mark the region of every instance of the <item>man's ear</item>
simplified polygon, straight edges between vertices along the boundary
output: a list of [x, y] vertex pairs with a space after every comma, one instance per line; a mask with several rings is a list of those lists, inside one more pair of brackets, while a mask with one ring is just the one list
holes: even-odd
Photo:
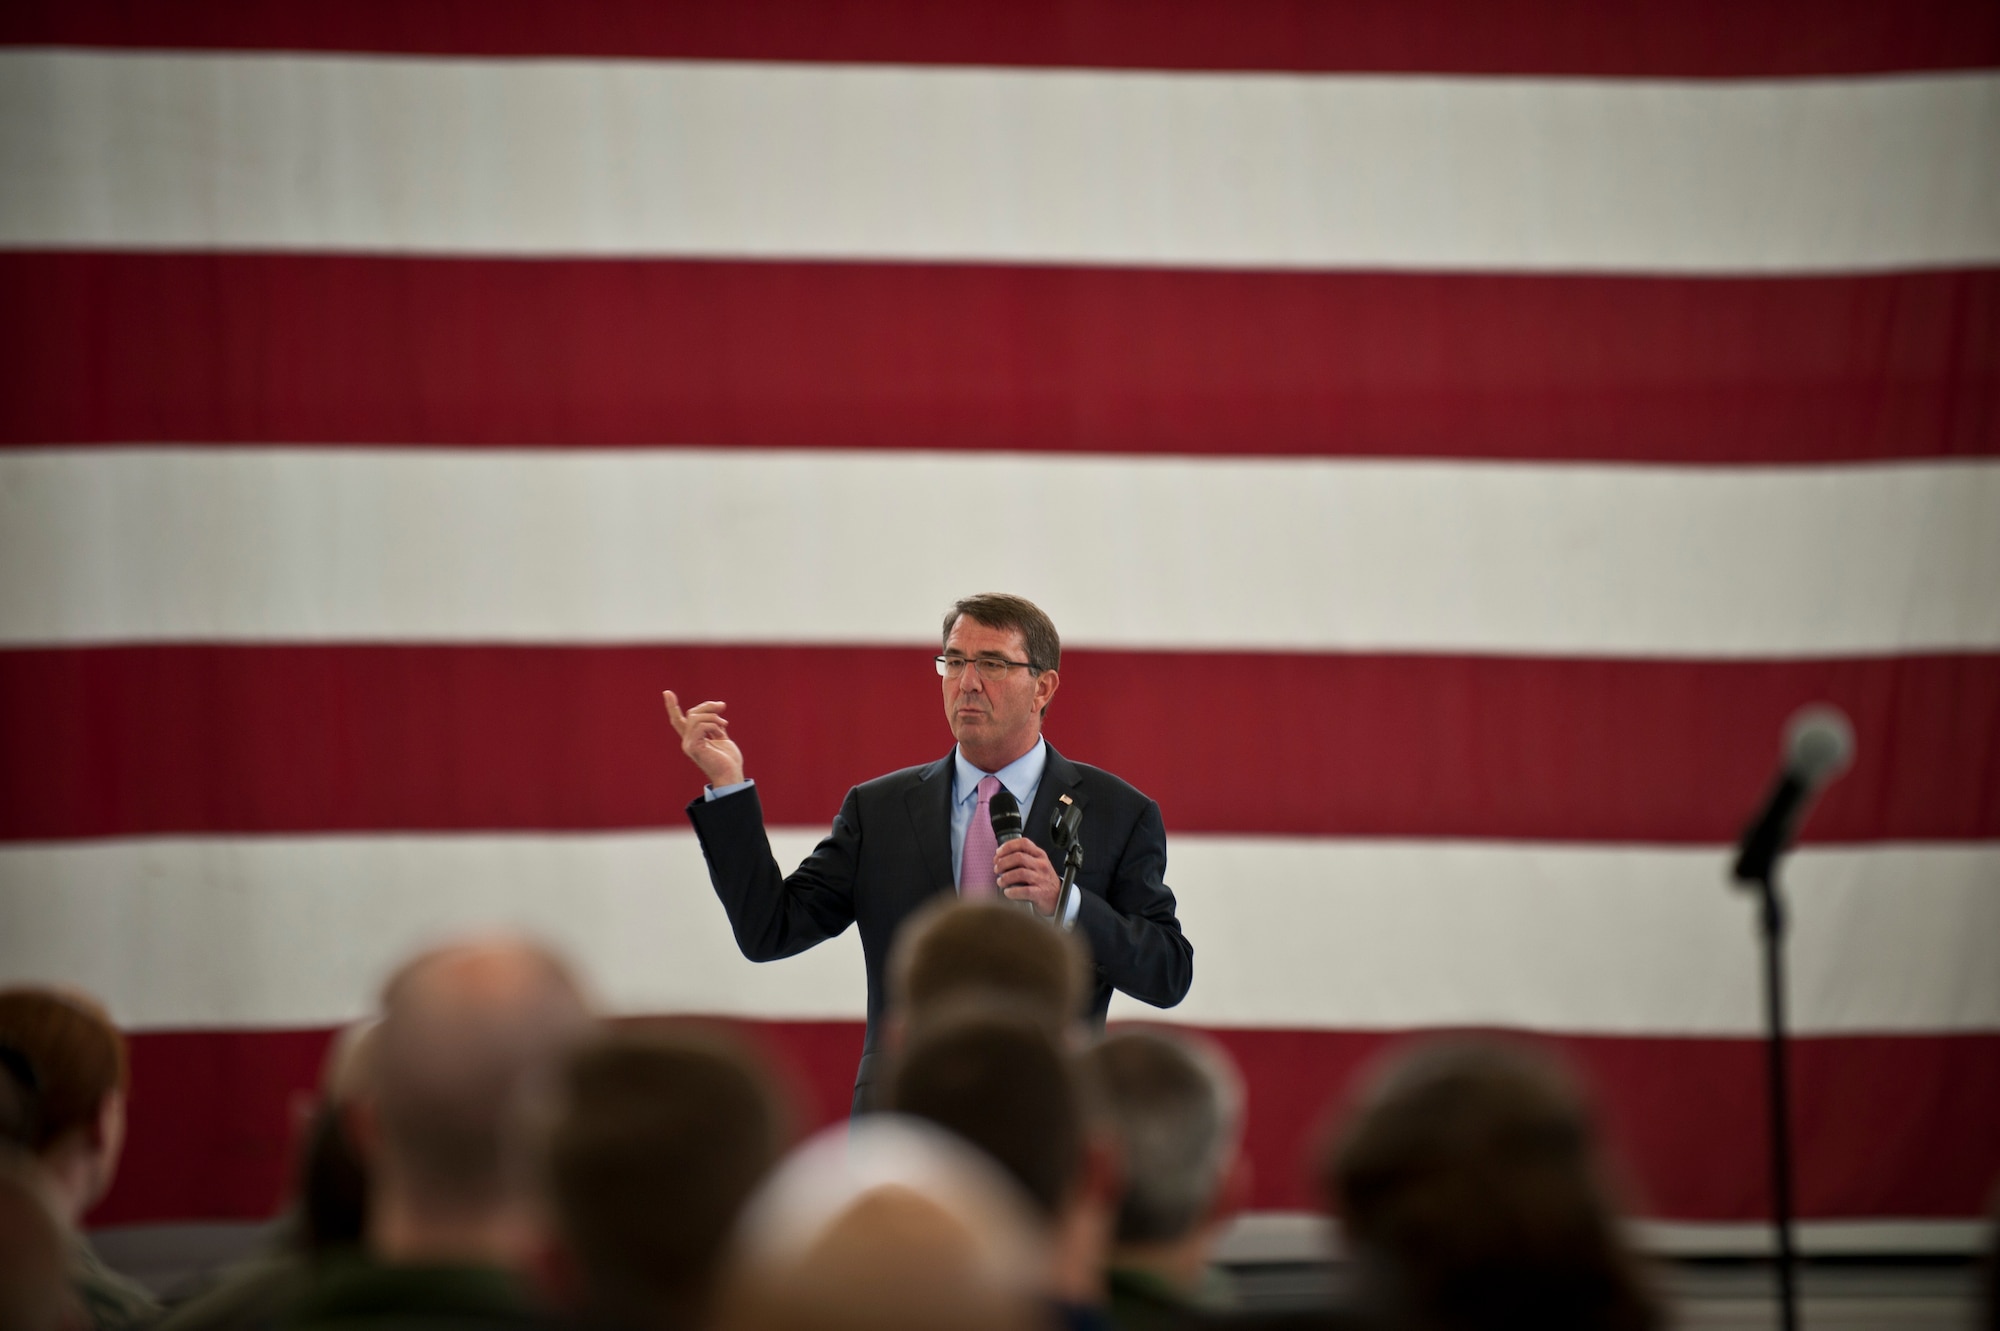
[[570, 1250], [545, 1228], [540, 1228], [531, 1242], [527, 1255], [528, 1275], [546, 1303], [556, 1309], [572, 1313], [581, 1311], [585, 1286], [579, 1266]]
[[117, 1149], [123, 1142], [125, 1123], [125, 1106], [123, 1093], [115, 1089], [106, 1093], [99, 1103], [96, 1112], [85, 1128], [87, 1145], [94, 1152]]
[[358, 1157], [371, 1166], [379, 1159], [381, 1146], [379, 1116], [372, 1097], [365, 1094], [352, 1096], [339, 1105], [336, 1111], [340, 1130]]
[[86, 1147], [92, 1159], [87, 1205], [94, 1205], [109, 1189], [118, 1169], [126, 1134], [126, 1107], [123, 1092], [113, 1089], [102, 1098], [94, 1115], [81, 1129]]
[[1092, 1132], [1086, 1141], [1081, 1180], [1079, 1191], [1083, 1196], [1114, 1212], [1122, 1200], [1125, 1181], [1124, 1161], [1116, 1139], [1108, 1133]]
[[1045, 711], [1059, 687], [1060, 679], [1058, 670], [1051, 669], [1044, 671], [1036, 677], [1036, 701], [1038, 709]]
[[1207, 1223], [1214, 1225], [1224, 1224], [1249, 1207], [1254, 1181], [1254, 1168], [1248, 1156], [1239, 1150], [1224, 1176], [1210, 1205]]

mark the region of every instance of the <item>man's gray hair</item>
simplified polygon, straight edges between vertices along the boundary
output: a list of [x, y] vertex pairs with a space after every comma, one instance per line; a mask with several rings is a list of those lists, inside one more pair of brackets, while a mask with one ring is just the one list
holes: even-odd
[[1210, 1042], [1188, 1034], [1152, 1028], [1113, 1031], [1090, 1049], [1084, 1058], [1099, 1112], [1123, 1149], [1125, 1190], [1116, 1225], [1116, 1242], [1131, 1244], [1170, 1242], [1189, 1235], [1208, 1215], [1238, 1152], [1243, 1112], [1242, 1082], [1228, 1056]]

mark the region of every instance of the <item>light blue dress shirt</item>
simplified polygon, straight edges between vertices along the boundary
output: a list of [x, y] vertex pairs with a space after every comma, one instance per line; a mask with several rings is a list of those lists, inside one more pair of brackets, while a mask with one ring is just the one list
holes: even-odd
[[[954, 885], [963, 888], [960, 882], [964, 845], [978, 802], [977, 785], [988, 773], [970, 763], [955, 746], [953, 797], [951, 809], [951, 838]], [[1020, 758], [991, 774], [998, 777], [1002, 786], [1018, 801], [1024, 824], [1030, 811], [1046, 765], [1047, 751], [1046, 740], [1038, 740], [1036, 745]]]
[[[978, 803], [977, 788], [979, 781], [989, 774], [971, 764], [955, 746], [953, 755], [954, 767], [953, 796], [950, 818], [951, 857], [954, 886], [958, 887], [965, 840]], [[1038, 739], [1037, 744], [1026, 754], [995, 773], [1002, 785], [1018, 802], [1025, 820], [1032, 808], [1046, 765], [1047, 741]], [[706, 787], [705, 798], [712, 801], [754, 786], [754, 779], [718, 787]], [[1081, 893], [1074, 895], [1063, 922], [1065, 927], [1072, 927], [1080, 907]]]
[[[987, 773], [971, 764], [955, 747], [953, 799], [951, 811], [951, 836], [954, 885], [959, 886], [965, 840], [978, 804], [978, 783]], [[1047, 750], [1046, 740], [1039, 740], [1029, 752], [995, 773], [1004, 789], [1014, 796], [1021, 809], [1024, 825], [1033, 805], [1046, 766]], [[1080, 908], [1081, 893], [1074, 894], [1063, 921], [1064, 928], [1072, 928]]]

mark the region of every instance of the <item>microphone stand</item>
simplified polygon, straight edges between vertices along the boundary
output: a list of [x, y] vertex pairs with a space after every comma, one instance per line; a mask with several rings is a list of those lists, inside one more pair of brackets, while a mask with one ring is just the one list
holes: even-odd
[[1778, 782], [1741, 840], [1731, 875], [1738, 883], [1755, 883], [1759, 894], [1767, 1034], [1766, 1060], [1769, 1154], [1781, 1326], [1784, 1331], [1796, 1331], [1798, 1323], [1793, 1233], [1792, 1150], [1783, 956], [1787, 920], [1776, 869], [1817, 789], [1841, 774], [1853, 760], [1853, 726], [1838, 708], [1818, 703], [1795, 712], [1785, 727], [1785, 759]]
[[1773, 860], [1755, 880], [1761, 900], [1760, 920], [1763, 949], [1769, 1147], [1781, 1331], [1797, 1331], [1797, 1313], [1794, 1274], [1791, 1157], [1792, 1152], [1788, 1084], [1788, 1045], [1785, 1019], [1783, 953], [1786, 919]]
[[1071, 927], [1068, 921], [1069, 906], [1075, 892], [1075, 880], [1082, 867], [1084, 856], [1079, 835], [1068, 844], [1065, 859], [1064, 870], [1059, 889], [1053, 922], [1060, 928], [1067, 929]]
[[1059, 928], [1069, 929], [1068, 914], [1075, 891], [1075, 881], [1083, 865], [1083, 853], [1081, 831], [1082, 807], [1074, 803], [1067, 794], [1059, 798], [1060, 805], [1052, 819], [1050, 832], [1052, 844], [1064, 852], [1064, 869], [1051, 922]]

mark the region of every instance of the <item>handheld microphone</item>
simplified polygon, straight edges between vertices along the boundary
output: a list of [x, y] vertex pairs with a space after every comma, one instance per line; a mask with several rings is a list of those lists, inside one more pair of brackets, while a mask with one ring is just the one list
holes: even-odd
[[989, 802], [989, 816], [997, 845], [1023, 836], [1023, 818], [1016, 798], [1003, 788], [994, 794]]
[[1786, 726], [1782, 768], [1758, 813], [1741, 836], [1732, 875], [1740, 883], [1767, 881], [1779, 856], [1789, 847], [1808, 806], [1819, 790], [1843, 773], [1852, 762], [1854, 747], [1853, 727], [1843, 712], [1829, 705], [1811, 705], [1796, 712]]
[[[997, 847], [1024, 836], [1024, 823], [1017, 799], [1004, 788], [995, 793], [989, 802], [989, 816]], [[1014, 902], [1032, 913], [1035, 909], [1031, 901]]]

